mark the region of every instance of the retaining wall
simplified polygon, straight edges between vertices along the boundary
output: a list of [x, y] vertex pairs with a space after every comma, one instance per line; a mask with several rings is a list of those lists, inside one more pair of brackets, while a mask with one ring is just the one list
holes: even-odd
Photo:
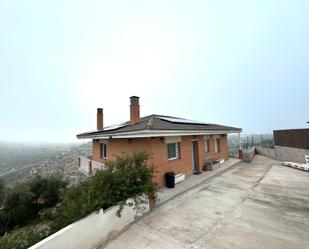
[[305, 155], [309, 155], [309, 150], [300, 149], [296, 148], [279, 146], [275, 146], [275, 148], [256, 147], [256, 153], [265, 156], [278, 160], [283, 161], [289, 161], [296, 162], [305, 163]]
[[[94, 213], [74, 223], [73, 223], [41, 241], [29, 248], [30, 249], [91, 249], [95, 247], [120, 233], [124, 229], [135, 219], [136, 213], [132, 207], [125, 206], [121, 213], [121, 217], [116, 216], [118, 206], [110, 208], [103, 212], [102, 208], [98, 213]], [[144, 212], [148, 212], [150, 210], [148, 204], [145, 208]]]

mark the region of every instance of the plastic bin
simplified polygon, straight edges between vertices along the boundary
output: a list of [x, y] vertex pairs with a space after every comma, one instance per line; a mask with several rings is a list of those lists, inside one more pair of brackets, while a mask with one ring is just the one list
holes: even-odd
[[167, 172], [165, 173], [166, 187], [169, 188], [174, 188], [175, 186], [175, 173], [173, 172]]

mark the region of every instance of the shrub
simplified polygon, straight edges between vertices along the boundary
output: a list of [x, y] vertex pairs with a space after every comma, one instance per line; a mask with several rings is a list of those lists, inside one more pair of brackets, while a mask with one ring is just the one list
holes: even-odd
[[89, 214], [102, 208], [104, 209], [116, 205], [121, 205], [118, 214], [120, 215], [123, 206], [127, 205], [126, 200], [130, 198], [134, 199], [137, 210], [141, 206], [143, 198], [141, 197], [149, 193], [154, 193], [158, 187], [153, 181], [153, 168], [149, 166], [148, 162], [149, 156], [144, 152], [138, 152], [140, 153], [124, 154], [111, 161], [106, 164], [107, 169], [103, 171], [96, 171], [95, 175], [89, 178], [77, 186], [71, 187], [64, 196], [61, 204], [54, 217], [56, 227], [60, 228], [73, 222]]
[[67, 186], [67, 182], [66, 182], [59, 177], [56, 177], [52, 176], [48, 178], [42, 178], [42, 177], [38, 175], [29, 182], [30, 190], [33, 195], [33, 203], [38, 205], [42, 205], [45, 207], [49, 207], [53, 206], [60, 201], [61, 193], [65, 188]]
[[5, 210], [13, 210], [25, 205], [30, 205], [32, 201], [33, 197], [33, 193], [30, 192], [29, 184], [25, 182], [26, 183], [21, 183], [7, 189], [5, 196], [4, 204]]
[[25, 249], [29, 247], [38, 242], [49, 235], [47, 230], [40, 231], [36, 231], [33, 229], [28, 228], [28, 229], [19, 232], [9, 233], [5, 234], [4, 236], [0, 238], [0, 248], [3, 249]]
[[91, 205], [89, 196], [90, 182], [91, 181], [87, 180], [79, 184], [79, 185], [71, 187], [64, 196], [59, 208], [52, 210], [49, 214], [50, 219], [55, 221], [55, 230], [59, 229], [85, 216], [95, 210]]
[[25, 224], [28, 221], [34, 218], [36, 214], [36, 209], [32, 205], [33, 194], [30, 191], [29, 185], [26, 183], [22, 183], [14, 186], [15, 187], [8, 188], [5, 195], [4, 204], [4, 208], [2, 216], [2, 222], [0, 223], [5, 223], [5, 225], [1, 227], [4, 228], [4, 231], [1, 231], [2, 233], [13, 227], [17, 225]]
[[8, 231], [16, 226], [24, 225], [32, 221], [38, 217], [39, 211], [46, 207], [50, 207], [56, 204], [60, 200], [61, 192], [66, 188], [66, 183], [60, 178], [52, 177], [48, 178], [44, 178], [37, 176], [25, 182], [17, 184], [11, 187], [6, 189], [4, 199], [4, 210], [0, 210], [0, 235]]

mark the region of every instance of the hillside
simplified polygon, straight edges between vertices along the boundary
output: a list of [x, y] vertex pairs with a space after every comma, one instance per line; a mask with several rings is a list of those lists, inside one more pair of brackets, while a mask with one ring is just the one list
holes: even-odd
[[81, 180], [84, 176], [76, 169], [76, 163], [78, 156], [89, 156], [91, 153], [91, 143], [84, 144], [76, 146], [75, 144], [52, 144], [32, 145], [12, 143], [8, 143], [0, 142], [0, 179], [4, 180], [6, 183], [10, 184], [24, 179], [35, 174], [39, 174], [44, 176], [51, 175], [60, 175], [72, 182]]

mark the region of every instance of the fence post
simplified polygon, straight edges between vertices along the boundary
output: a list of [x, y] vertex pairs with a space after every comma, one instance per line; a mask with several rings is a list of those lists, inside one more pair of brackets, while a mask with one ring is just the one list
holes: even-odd
[[92, 173], [92, 160], [89, 160], [89, 164], [88, 167], [89, 165], [88, 170], [88, 174], [91, 175]]

